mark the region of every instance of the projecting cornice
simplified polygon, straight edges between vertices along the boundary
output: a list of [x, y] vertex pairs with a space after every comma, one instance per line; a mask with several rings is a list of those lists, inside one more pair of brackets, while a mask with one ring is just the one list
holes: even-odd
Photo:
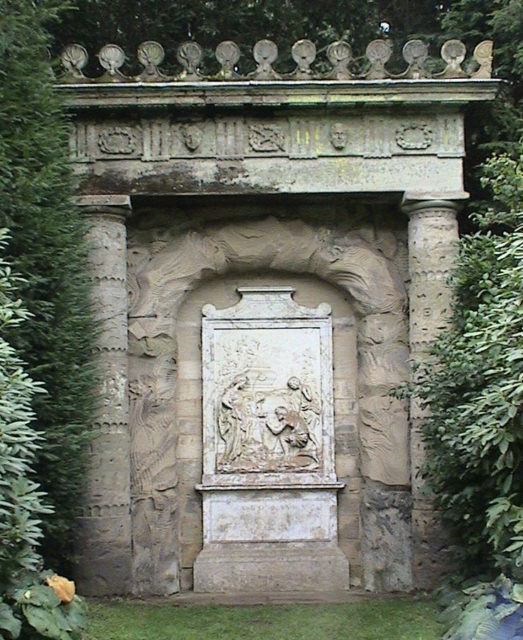
[[361, 80], [341, 81], [337, 80], [283, 81], [240, 81], [127, 83], [56, 84], [57, 91], [64, 95], [67, 106], [76, 109], [137, 108], [151, 108], [172, 107], [189, 108], [213, 106], [220, 107], [278, 107], [297, 108], [379, 106], [407, 105], [420, 106], [434, 104], [459, 106], [474, 102], [494, 99], [502, 81], [489, 79], [405, 79], [399, 80], [387, 79], [383, 80]]

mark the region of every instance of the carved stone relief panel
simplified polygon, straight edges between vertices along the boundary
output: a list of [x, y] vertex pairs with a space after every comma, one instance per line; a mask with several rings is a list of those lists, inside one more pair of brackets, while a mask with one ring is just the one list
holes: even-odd
[[97, 126], [96, 141], [96, 157], [103, 159], [116, 159], [141, 158], [143, 141], [142, 132], [140, 127], [117, 123], [111, 124]]
[[312, 310], [299, 307], [291, 299], [292, 288], [276, 290], [243, 288], [239, 290], [244, 297], [237, 307], [219, 313], [212, 305], [204, 307], [203, 332], [204, 478], [224, 474], [269, 474], [318, 472], [327, 477], [333, 475], [333, 451], [332, 360], [331, 331], [328, 305]]
[[408, 124], [403, 124], [396, 128], [395, 135], [396, 144], [401, 148], [407, 151], [419, 150], [419, 151], [428, 149], [433, 144], [434, 138], [434, 133], [427, 123], [406, 123]]
[[248, 124], [248, 139], [250, 148], [256, 152], [284, 152], [286, 148], [285, 136], [280, 125], [276, 124], [258, 124]]
[[198, 157], [214, 157], [217, 153], [217, 143], [216, 139], [217, 133], [217, 124], [212, 120], [189, 120], [181, 122], [172, 122], [170, 129], [171, 139], [170, 152], [169, 156], [173, 158]]

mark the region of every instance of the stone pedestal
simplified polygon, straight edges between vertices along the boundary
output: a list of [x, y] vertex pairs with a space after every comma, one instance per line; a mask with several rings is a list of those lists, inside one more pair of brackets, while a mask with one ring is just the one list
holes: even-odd
[[130, 212], [130, 200], [128, 196], [84, 196], [77, 200], [89, 216], [92, 224], [90, 232], [90, 263], [93, 282], [93, 304], [100, 331], [95, 350], [98, 356], [100, 373], [99, 404], [93, 427], [95, 436], [91, 444], [91, 456], [83, 514], [77, 521], [80, 529], [76, 578], [82, 594], [100, 596], [130, 593], [132, 589], [132, 561], [130, 505], [130, 465], [128, 419], [127, 366], [127, 320], [126, 235], [125, 218]]
[[318, 486], [260, 487], [255, 490], [241, 490], [222, 487], [213, 489], [203, 487], [204, 547], [194, 566], [194, 590], [203, 592], [250, 591], [304, 591], [349, 589], [348, 561], [337, 545], [337, 491], [343, 486], [341, 482], [330, 485]]
[[337, 545], [337, 491], [344, 486], [337, 481], [334, 469], [334, 443], [332, 397], [332, 360], [330, 307], [324, 303], [314, 310], [295, 305], [290, 287], [270, 288], [239, 288], [242, 299], [235, 307], [219, 311], [209, 305], [203, 308], [204, 464], [202, 484], [196, 487], [203, 495], [204, 548], [194, 564], [194, 590], [201, 592], [248, 591], [303, 591], [347, 589], [349, 584], [348, 561]]

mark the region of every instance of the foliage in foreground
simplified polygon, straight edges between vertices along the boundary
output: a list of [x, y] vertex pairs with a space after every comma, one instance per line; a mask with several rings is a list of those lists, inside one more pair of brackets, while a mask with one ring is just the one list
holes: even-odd
[[[5, 337], [8, 330], [18, 326], [28, 316], [18, 300], [14, 298], [15, 279], [6, 261], [0, 257], [0, 594], [4, 592], [14, 575], [20, 570], [36, 570], [39, 560], [35, 548], [42, 536], [39, 517], [46, 511], [39, 486], [33, 479], [32, 465], [41, 439], [31, 424], [34, 415], [31, 408], [31, 401], [35, 393], [42, 390], [28, 376], [14, 350]], [[0, 232], [0, 249], [5, 252], [6, 230]]]
[[480, 582], [458, 590], [454, 589], [445, 590], [440, 600], [440, 604], [445, 607], [442, 617], [442, 621], [445, 626], [444, 640], [518, 640], [523, 638], [523, 584], [515, 584], [504, 576], [500, 576], [495, 582]]
[[[460, 542], [466, 566], [477, 573], [497, 567], [521, 582], [523, 566], [523, 372], [523, 214], [519, 198], [523, 190], [523, 164], [506, 156], [494, 157], [485, 166], [485, 182], [493, 194], [493, 206], [475, 216], [481, 231], [464, 238], [455, 280], [457, 298], [454, 310], [453, 327], [440, 337], [434, 348], [434, 366], [422, 374], [418, 392], [422, 399], [430, 404], [431, 412], [422, 427], [427, 453], [424, 474], [447, 523]], [[497, 233], [488, 230], [495, 224]]]
[[49, 572], [31, 572], [20, 573], [0, 600], [0, 640], [41, 640], [45, 639], [56, 640], [82, 640], [87, 624], [87, 609], [85, 601], [71, 591], [65, 593], [60, 582], [73, 585], [73, 583], [58, 576], [54, 576]]
[[89, 308], [89, 286], [85, 266], [85, 224], [70, 203], [73, 186], [67, 157], [68, 139], [67, 124], [53, 90], [47, 47], [50, 39], [43, 26], [55, 17], [66, 4], [61, 0], [41, 0], [37, 2], [22, 0], [0, 0], [0, 212], [0, 224], [9, 228], [12, 235], [8, 250], [15, 269], [24, 279], [17, 292], [31, 316], [31, 321], [17, 328], [10, 337], [10, 342], [27, 366], [28, 375], [43, 384], [47, 393], [34, 396], [33, 405], [36, 415], [35, 427], [42, 436], [36, 455], [36, 471], [53, 513], [43, 513], [45, 538], [42, 548], [48, 563], [62, 569], [61, 561], [71, 555], [73, 521], [83, 488], [86, 443], [93, 401], [93, 377], [92, 364], [93, 324]]
[[[18, 329], [22, 321], [29, 316], [15, 296], [15, 285], [22, 285], [22, 280], [12, 275], [10, 265], [0, 256], [0, 640], [20, 638], [27, 640], [37, 638], [51, 638], [55, 640], [75, 640], [80, 637], [85, 624], [85, 603], [72, 593], [69, 581], [59, 578], [54, 579], [60, 598], [50, 586], [44, 585], [39, 570], [41, 559], [36, 548], [42, 538], [41, 516], [50, 512], [44, 503], [44, 496], [34, 478], [33, 466], [41, 438], [32, 425], [34, 414], [31, 408], [32, 397], [43, 390], [31, 380], [12, 346], [6, 341], [6, 334]], [[6, 230], [0, 230], [0, 250], [5, 251]], [[69, 588], [67, 593], [58, 588], [64, 586]]]
[[375, 598], [348, 604], [321, 605], [317, 604], [302, 605], [224, 606], [180, 606], [137, 603], [90, 604], [90, 622], [87, 636], [88, 640], [212, 640], [301, 640], [308, 637], [317, 640], [434, 640], [440, 640], [441, 628], [437, 620], [438, 613], [435, 604], [431, 602], [396, 599], [385, 600]]

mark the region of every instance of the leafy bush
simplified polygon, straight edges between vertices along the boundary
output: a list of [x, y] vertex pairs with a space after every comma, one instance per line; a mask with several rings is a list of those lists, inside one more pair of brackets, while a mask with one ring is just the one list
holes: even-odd
[[92, 361], [93, 325], [89, 307], [89, 280], [86, 267], [86, 223], [70, 202], [74, 187], [67, 155], [68, 143], [68, 125], [52, 86], [53, 80], [47, 49], [50, 39], [44, 27], [55, 19], [66, 4], [63, 0], [0, 0], [0, 225], [10, 228], [12, 236], [8, 249], [14, 268], [24, 279], [18, 289], [25, 308], [32, 314], [32, 321], [16, 328], [10, 337], [11, 343], [25, 363], [28, 375], [44, 384], [47, 394], [37, 394], [33, 401], [36, 418], [34, 426], [43, 437], [36, 453], [36, 470], [53, 512], [43, 513], [44, 527], [43, 553], [50, 564], [64, 571], [63, 560], [72, 554], [73, 520], [81, 500], [85, 478], [86, 442], [89, 438], [94, 386]]
[[[47, 637], [56, 640], [75, 640], [80, 637], [85, 624], [84, 602], [72, 593], [69, 581], [59, 578], [49, 579], [51, 586], [43, 585], [39, 570], [41, 559], [36, 548], [42, 537], [41, 516], [51, 511], [44, 504], [44, 495], [38, 483], [33, 480], [35, 456], [42, 439], [32, 426], [34, 414], [31, 408], [31, 402], [36, 393], [42, 392], [42, 388], [31, 380], [12, 346], [6, 340], [6, 333], [18, 327], [29, 316], [15, 297], [15, 287], [23, 284], [23, 280], [13, 275], [6, 260], [0, 256], [0, 639], [21, 637], [25, 639]], [[5, 251], [7, 232], [0, 229], [0, 250]], [[69, 587], [65, 591], [59, 587]]]
[[442, 640], [520, 640], [523, 636], [523, 584], [515, 584], [502, 574], [495, 582], [480, 582], [459, 590], [444, 590], [439, 603], [445, 607], [441, 619], [446, 629]]
[[[4, 598], [0, 597], [0, 640], [6, 637], [13, 640], [40, 640], [45, 637], [54, 640], [81, 640], [86, 627], [86, 604], [84, 600], [73, 593], [65, 596], [60, 589], [55, 589], [48, 573], [27, 572], [19, 576], [14, 584], [9, 588]], [[54, 577], [73, 586], [73, 583], [59, 577]], [[46, 579], [52, 584], [43, 584]]]
[[[5, 338], [6, 331], [20, 324], [28, 316], [18, 300], [14, 299], [14, 289], [17, 278], [12, 275], [9, 265], [0, 256], [0, 593], [4, 592], [15, 574], [21, 570], [36, 570], [39, 560], [35, 547], [42, 535], [40, 527], [40, 515], [47, 511], [42, 501], [42, 494], [37, 483], [32, 480], [32, 464], [41, 439], [31, 424], [34, 415], [30, 404], [35, 393], [41, 390], [24, 371], [20, 360]], [[0, 230], [0, 249], [5, 250], [6, 240], [6, 230]]]
[[[507, 156], [492, 158], [485, 166], [484, 182], [492, 191], [494, 204], [474, 216], [482, 230], [463, 239], [458, 267], [455, 276], [456, 297], [453, 326], [438, 339], [429, 368], [420, 374], [419, 396], [430, 405], [431, 413], [421, 427], [427, 450], [426, 462], [423, 473], [445, 520], [458, 539], [469, 571], [492, 570], [495, 565], [517, 579], [523, 570], [523, 359], [523, 214], [519, 200], [523, 187], [523, 165]], [[496, 234], [489, 228], [495, 225]]]

